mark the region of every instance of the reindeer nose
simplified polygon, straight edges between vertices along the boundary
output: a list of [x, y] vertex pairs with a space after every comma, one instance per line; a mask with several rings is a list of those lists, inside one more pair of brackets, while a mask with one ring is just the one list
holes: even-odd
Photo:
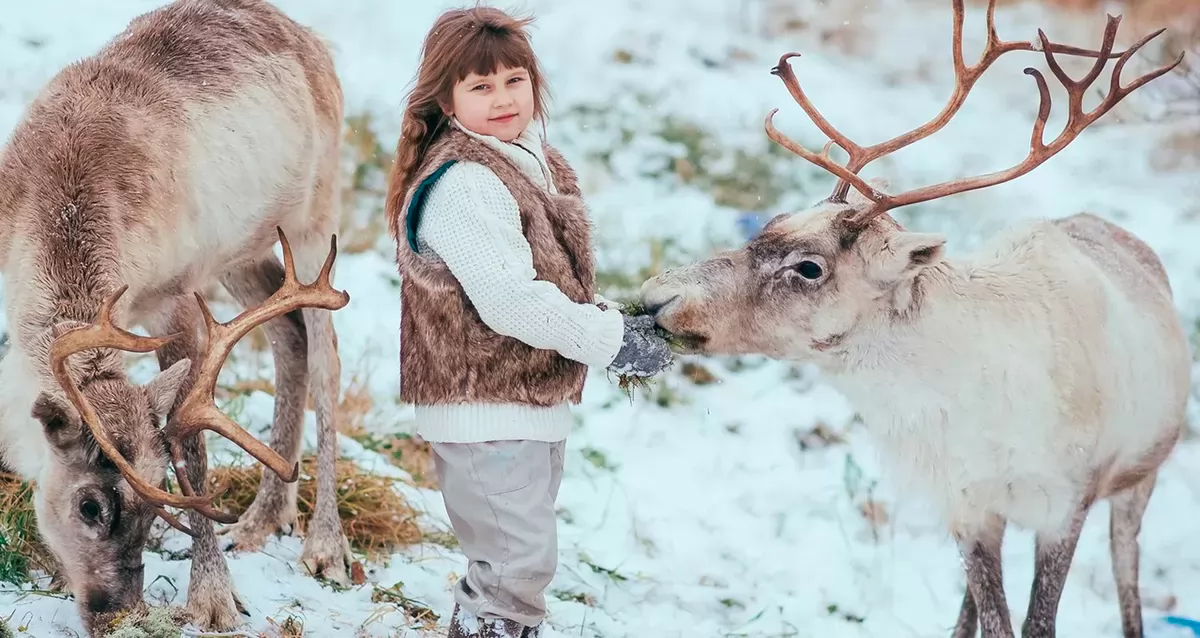
[[94, 614], [100, 614], [115, 611], [115, 601], [106, 591], [98, 589], [90, 592], [87, 597], [86, 603], [88, 611]]
[[649, 314], [654, 314], [679, 298], [680, 294], [674, 294], [662, 284], [666, 272], [644, 282], [640, 288], [639, 293], [643, 306]]
[[651, 315], [657, 315], [660, 310], [669, 306], [681, 298], [680, 295], [674, 295], [669, 298], [656, 300], [645, 300], [643, 305], [647, 313]]

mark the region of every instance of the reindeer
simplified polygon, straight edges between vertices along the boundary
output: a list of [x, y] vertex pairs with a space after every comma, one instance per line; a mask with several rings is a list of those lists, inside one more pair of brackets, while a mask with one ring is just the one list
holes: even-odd
[[[318, 37], [263, 0], [180, 0], [136, 18], [98, 53], [62, 69], [32, 102], [0, 157], [0, 261], [11, 344], [0, 364], [0, 463], [34, 483], [38, 529], [60, 564], [62, 579], [75, 597], [85, 625], [95, 634], [104, 615], [141, 604], [144, 542], [156, 516], [194, 537], [188, 608], [195, 623], [210, 630], [231, 630], [243, 612], [211, 523], [224, 522], [238, 548], [257, 549], [274, 532], [295, 522], [298, 468], [304, 411], [311, 373], [318, 428], [317, 498], [301, 561], [314, 574], [345, 582], [350, 552], [337, 515], [334, 471], [340, 366], [331, 311], [348, 304], [348, 296], [331, 288], [339, 216], [340, 156], [343, 97], [330, 54]], [[276, 372], [276, 405], [269, 449], [217, 410], [212, 401], [216, 374], [236, 340], [261, 323], [270, 341]], [[207, 493], [204, 428], [226, 437], [265, 464], [258, 495], [242, 519], [217, 510]], [[218, 281], [246, 311], [227, 324], [214, 322], [197, 290]], [[161, 372], [145, 385], [132, 384], [119, 352], [156, 352]], [[182, 495], [164, 490], [167, 466], [172, 464]], [[153, 337], [136, 336], [117, 325], [142, 325]], [[188, 526], [167, 511], [167, 506], [188, 510]], [[283, 246], [284, 264], [272, 252], [277, 236]]]
[[[961, 261], [944, 257], [945, 236], [905, 230], [887, 211], [1016, 179], [1051, 158], [1131, 92], [1175, 67], [1182, 57], [1122, 87], [1119, 73], [1132, 54], [1164, 30], [1150, 34], [1119, 55], [1111, 52], [1121, 17], [1109, 16], [1099, 52], [1051, 44], [1040, 29], [1037, 43], [1000, 41], [993, 24], [994, 0], [987, 6], [988, 41], [977, 65], [966, 67], [962, 54], [963, 1], [954, 0], [953, 47], [957, 87], [941, 114], [920, 127], [874, 146], [860, 146], [839, 133], [815, 109], [799, 85], [785, 54], [773, 70], [807, 114], [850, 158], [844, 166], [787, 138], [772, 125], [773, 109], [764, 122], [769, 138], [840, 178], [832, 196], [803, 213], [778, 215], [748, 245], [649, 279], [640, 290], [647, 310], [692, 353], [761, 355], [813, 363], [858, 408], [891, 472], [929, 499], [956, 540], [964, 562], [967, 586], [953, 636], [1013, 637], [1014, 633], [1001, 579], [1001, 542], [1007, 522], [1036, 531], [1036, 568], [1023, 636], [1054, 636], [1056, 611], [1085, 516], [1099, 498], [1111, 502], [1111, 552], [1124, 636], [1141, 637], [1137, 534], [1159, 470], [1183, 430], [1191, 376], [1188, 343], [1174, 308], [1167, 274], [1154, 251], [1128, 231], [1089, 213], [1016, 225]], [[1038, 50], [1069, 93], [1070, 118], [1058, 136], [1046, 144], [1043, 132], [1050, 109], [1050, 93], [1042, 72], [1027, 67], [1041, 94], [1028, 157], [1008, 170], [888, 195], [884, 180], [867, 182], [857, 174], [868, 163], [937, 132], [952, 118], [976, 80], [1001, 54], [1020, 50]], [[1084, 112], [1081, 99], [1111, 57], [1118, 57], [1107, 96], [1093, 110]], [[1055, 52], [1096, 57], [1087, 77], [1075, 82], [1057, 63]]]

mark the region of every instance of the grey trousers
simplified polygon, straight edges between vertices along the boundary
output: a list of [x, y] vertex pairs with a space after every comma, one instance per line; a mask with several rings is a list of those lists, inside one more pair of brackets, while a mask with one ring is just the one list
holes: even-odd
[[454, 597], [462, 611], [482, 618], [509, 618], [529, 627], [538, 625], [546, 615], [545, 590], [553, 579], [557, 566], [557, 522], [555, 504], [562, 476], [565, 442], [552, 443], [526, 440], [510, 440], [478, 443], [432, 443], [436, 470], [446, 508], [457, 540], [468, 561], [466, 575], [456, 583]]

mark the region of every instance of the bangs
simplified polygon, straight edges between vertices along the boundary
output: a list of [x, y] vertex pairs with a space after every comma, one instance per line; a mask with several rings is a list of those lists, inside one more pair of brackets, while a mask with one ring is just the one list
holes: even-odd
[[522, 35], [511, 30], [484, 25], [479, 27], [463, 41], [461, 51], [453, 58], [451, 74], [455, 83], [460, 82], [472, 73], [483, 76], [489, 75], [503, 68], [524, 68], [532, 74], [536, 72], [535, 58], [530, 45]]

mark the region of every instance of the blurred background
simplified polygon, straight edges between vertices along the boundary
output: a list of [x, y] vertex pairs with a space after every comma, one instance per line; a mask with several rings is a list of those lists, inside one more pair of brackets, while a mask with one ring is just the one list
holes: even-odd
[[[949, 636], [964, 582], [954, 544], [921, 503], [898, 493], [876, 464], [876, 450], [852, 407], [808, 366], [749, 357], [688, 357], [648, 388], [627, 393], [601, 371], [593, 371], [571, 440], [560, 504], [560, 570], [549, 592], [549, 637], [729, 636]], [[547, 133], [577, 169], [594, 219], [601, 294], [621, 300], [659, 270], [741, 244], [774, 214], [801, 209], [829, 195], [834, 178], [767, 140], [762, 119], [774, 107], [779, 128], [814, 151], [826, 141], [769, 70], [786, 51], [807, 94], [833, 125], [862, 145], [892, 137], [932, 119], [953, 91], [950, 0], [528, 0], [488, 4], [538, 17], [531, 34], [553, 93]], [[334, 53], [346, 96], [344, 216], [336, 281], [353, 299], [336, 317], [343, 364], [341, 496], [346, 529], [362, 558], [358, 581], [348, 589], [315, 582], [298, 566], [301, 538], [281, 536], [257, 554], [228, 554], [236, 586], [250, 612], [244, 636], [444, 636], [452, 580], [466, 567], [447, 525], [425, 445], [412, 437], [411, 408], [397, 401], [399, 284], [382, 213], [382, 195], [421, 41], [438, 12], [459, 4], [440, 0], [276, 0], [274, 4], [326, 37]], [[949, 233], [951, 257], [969, 252], [981, 239], [1019, 218], [1092, 212], [1121, 223], [1153, 245], [1168, 269], [1182, 320], [1196, 327], [1200, 304], [1200, 4], [1196, 0], [999, 0], [995, 21], [1000, 39], [1031, 41], [1040, 27], [1055, 43], [1099, 47], [1106, 13], [1123, 15], [1117, 49], [1166, 27], [1124, 70], [1125, 82], [1187, 51], [1177, 69], [1129, 96], [1057, 156], [1014, 182], [895, 211], [905, 227]], [[1046, 138], [1056, 136], [1065, 121], [1065, 95], [1038, 52], [1004, 55], [980, 80], [956, 118], [938, 134], [866, 167], [863, 176], [888, 178], [894, 191], [1007, 168], [1024, 158], [1039, 99], [1027, 65], [1045, 72], [1055, 100]], [[151, 0], [44, 0], [7, 6], [0, 24], [0, 129], [6, 136], [40, 88], [60, 67], [93, 52], [137, 15], [165, 3]], [[1190, 618], [1200, 618], [1199, 447], [1191, 430], [1164, 469], [1143, 526], [1141, 572], [1149, 636], [1193, 636]], [[0, 616], [17, 636], [83, 635], [71, 601], [50, 591], [29, 507], [29, 487], [10, 477], [0, 487]], [[1099, 504], [1088, 521], [1059, 610], [1060, 636], [1117, 636], [1120, 625], [1108, 554], [1107, 504]], [[259, 330], [240, 344], [221, 375], [224, 410], [265, 440], [273, 403], [270, 349]], [[158, 530], [147, 554], [146, 600], [169, 606], [186, 602], [189, 541], [174, 531]], [[1023, 620], [1033, 566], [1031, 535], [1012, 529], [1005, 544], [1005, 581], [1015, 624]], [[237, 451], [211, 438], [212, 472], [234, 484], [223, 505], [236, 510], [252, 500], [259, 471]], [[964, 58], [975, 61], [986, 39], [985, 0], [967, 0]], [[1108, 91], [1111, 62], [1084, 102], [1089, 109]], [[237, 312], [220, 288], [206, 291], [227, 318]], [[1065, 70], [1081, 78], [1092, 62], [1059, 56]], [[302, 523], [312, 494], [311, 476], [301, 483]], [[154, 361], [130, 356], [136, 374], [150, 375]], [[309, 413], [306, 454], [315, 450], [315, 429]]]

